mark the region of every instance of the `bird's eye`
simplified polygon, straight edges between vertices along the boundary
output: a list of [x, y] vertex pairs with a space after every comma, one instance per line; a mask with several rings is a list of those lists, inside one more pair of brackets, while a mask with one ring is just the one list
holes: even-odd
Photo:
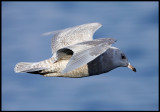
[[127, 58], [123, 55], [121, 55], [122, 60], [123, 59], [125, 59]]

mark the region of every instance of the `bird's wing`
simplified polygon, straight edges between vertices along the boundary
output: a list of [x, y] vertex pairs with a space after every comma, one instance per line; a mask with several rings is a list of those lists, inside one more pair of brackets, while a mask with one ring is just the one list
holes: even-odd
[[99, 29], [102, 25], [99, 23], [88, 23], [90, 24], [85, 24], [73, 27], [72, 27], [65, 29], [57, 31], [56, 31], [45, 33], [42, 35], [47, 35], [54, 34], [54, 38], [53, 36], [52, 41], [51, 48], [52, 46], [52, 52], [53, 54], [60, 49], [65, 47], [68, 46], [76, 44], [82, 42], [86, 41], [93, 40], [93, 35], [97, 29]]
[[102, 54], [117, 40], [109, 38], [108, 38], [104, 38], [102, 39], [98, 39], [91, 41], [84, 42], [71, 46], [65, 47], [73, 51], [73, 54], [68, 63], [66, 67], [62, 72], [62, 73], [66, 73], [71, 71], [84, 65], [95, 59], [97, 57]]

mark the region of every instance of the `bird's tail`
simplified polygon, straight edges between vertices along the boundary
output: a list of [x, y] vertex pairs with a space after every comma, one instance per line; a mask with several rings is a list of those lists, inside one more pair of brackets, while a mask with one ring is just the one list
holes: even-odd
[[14, 69], [14, 70], [16, 73], [25, 72], [33, 72], [45, 69], [47, 68], [45, 68], [39, 65], [41, 64], [39, 62], [33, 63], [23, 62], [19, 62], [21, 63], [17, 63]]

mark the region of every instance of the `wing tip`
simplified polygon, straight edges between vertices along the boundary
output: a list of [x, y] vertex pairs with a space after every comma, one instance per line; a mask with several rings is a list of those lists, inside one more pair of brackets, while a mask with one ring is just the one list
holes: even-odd
[[113, 43], [117, 42], [117, 39], [113, 38], [112, 37]]
[[109, 41], [109, 44], [112, 44], [116, 42], [118, 40], [114, 38], [107, 38], [107, 41]]
[[95, 22], [90, 24], [94, 24], [95, 26], [99, 26], [99, 29], [102, 25], [102, 24], [98, 22]]
[[50, 31], [52, 32], [47, 32], [40, 35], [42, 36], [46, 36], [54, 34], [55, 31]]
[[102, 26], [102, 24], [98, 22], [95, 22], [100, 26]]
[[[58, 32], [62, 30], [58, 30], [56, 31], [47, 32], [42, 34], [40, 35], [43, 36], [53, 35]], [[98, 22], [93, 22], [95, 23], [88, 23], [85, 25], [89, 24], [93, 24], [92, 25], [98, 26], [99, 29], [102, 25], [102, 24]], [[84, 24], [83, 23], [83, 25], [84, 25]], [[78, 26], [79, 26], [79, 25], [78, 24]]]

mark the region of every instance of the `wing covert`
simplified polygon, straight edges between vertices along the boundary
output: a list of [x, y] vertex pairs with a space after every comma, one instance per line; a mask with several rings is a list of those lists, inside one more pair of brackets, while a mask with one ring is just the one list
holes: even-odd
[[93, 35], [97, 29], [99, 29], [102, 25], [99, 23], [88, 23], [90, 24], [85, 24], [73, 27], [68, 28], [61, 30], [45, 33], [44, 35], [47, 35], [54, 34], [54, 38], [53, 36], [51, 45], [52, 49], [52, 52], [53, 54], [60, 49], [65, 47], [68, 46], [76, 44], [82, 42], [86, 41], [93, 40]]
[[[97, 57], [104, 53], [116, 40], [115, 39], [107, 38], [103, 38], [101, 39], [94, 40], [92, 41], [88, 41], [88, 44], [90, 47], [86, 48], [88, 47], [84, 47], [87, 49], [84, 49], [79, 52], [74, 52], [77, 48], [75, 49], [74, 45], [75, 46], [74, 44], [72, 48], [72, 45], [70, 48], [74, 53], [72, 57], [70, 59], [66, 67], [62, 72], [62, 73], [66, 73], [71, 71], [84, 65], [95, 59]], [[82, 43], [78, 44], [81, 48], [81, 45], [86, 44], [87, 44], [87, 42], [83, 42], [85, 43], [80, 44]]]

